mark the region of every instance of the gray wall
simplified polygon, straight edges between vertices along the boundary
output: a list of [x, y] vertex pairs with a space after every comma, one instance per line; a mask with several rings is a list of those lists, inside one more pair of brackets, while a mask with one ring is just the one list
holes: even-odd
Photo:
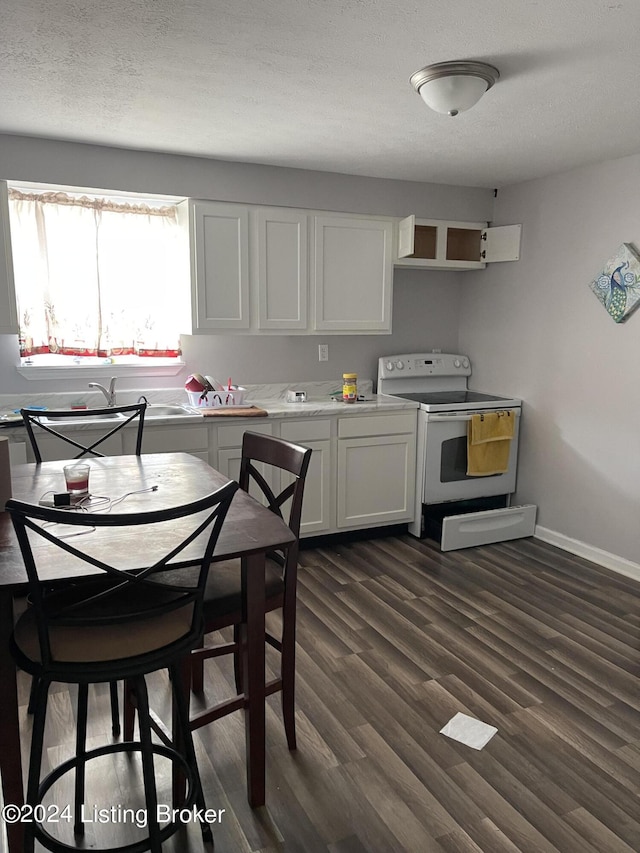
[[[0, 135], [0, 178], [74, 186], [360, 213], [402, 216], [414, 213], [425, 218], [489, 220], [492, 208], [492, 191], [484, 189], [452, 187], [242, 164], [19, 137]], [[237, 381], [251, 384], [266, 382], [294, 382], [340, 378], [343, 370], [351, 370], [366, 378], [375, 379], [377, 356], [432, 347], [456, 350], [458, 339], [459, 273], [398, 270], [395, 277], [392, 336], [354, 336], [300, 337], [184, 336], [182, 345], [187, 369], [179, 377], [121, 380], [120, 387], [161, 387], [181, 385], [188, 372], [195, 371], [226, 377], [231, 374]], [[40, 391], [46, 387], [42, 383], [23, 379], [15, 370], [17, 344], [13, 337], [0, 336], [0, 393]], [[318, 363], [317, 343], [329, 342], [329, 362]], [[65, 387], [71, 391], [85, 386], [83, 380], [69, 379]]]
[[638, 520], [640, 513], [640, 310], [623, 324], [615, 324], [587, 286], [624, 241], [640, 249], [640, 156], [633, 156], [500, 190], [493, 219], [496, 224], [522, 223], [523, 230], [520, 262], [497, 264], [471, 276], [461, 291], [460, 347], [474, 358], [476, 388], [521, 396], [525, 400], [517, 501], [537, 503], [540, 526], [640, 564]]
[[[401, 216], [413, 212], [419, 216], [446, 219], [493, 220], [495, 224], [523, 223], [521, 261], [494, 265], [478, 273], [395, 271], [394, 331], [391, 336], [328, 337], [330, 362], [317, 363], [317, 337], [186, 337], [183, 344], [188, 371], [196, 370], [249, 383], [334, 379], [346, 368], [373, 380], [378, 355], [436, 347], [470, 353], [474, 364], [473, 386], [478, 389], [521, 396], [525, 400], [517, 501], [538, 504], [538, 524], [550, 530], [640, 564], [640, 547], [636, 533], [640, 508], [640, 394], [637, 381], [640, 350], [640, 311], [625, 324], [616, 326], [587, 287], [589, 282], [623, 241], [640, 246], [640, 157], [631, 157], [500, 190], [494, 209], [491, 191], [354, 177], [154, 154], [0, 135], [0, 178], [309, 208]], [[14, 338], [0, 335], [0, 393], [38, 391], [40, 383], [23, 380], [15, 370], [18, 346]], [[172, 379], [122, 381], [122, 387], [181, 385], [182, 376]], [[68, 380], [66, 389], [85, 387], [81, 380]]]

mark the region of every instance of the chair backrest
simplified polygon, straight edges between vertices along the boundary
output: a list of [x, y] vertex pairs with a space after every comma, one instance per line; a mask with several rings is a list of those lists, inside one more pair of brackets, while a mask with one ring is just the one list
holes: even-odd
[[[135, 455], [141, 455], [146, 402], [135, 404], [97, 409], [59, 410], [54, 411], [25, 408], [20, 410], [36, 462], [40, 463], [42, 458], [34, 427], [39, 428], [42, 432], [50, 434], [81, 450], [74, 458], [80, 458], [88, 454], [95, 456], [105, 456], [95, 448], [97, 447], [132, 421], [138, 418], [138, 426]], [[98, 420], [104, 419], [104, 433], [89, 445], [85, 445], [70, 436], [55, 429], [51, 423], [76, 421], [91, 418]]]
[[[249, 492], [253, 484], [265, 500], [268, 508], [282, 518], [297, 538], [299, 536], [305, 481], [313, 449], [301, 446], [288, 441], [270, 436], [247, 431], [243, 436], [242, 454], [239, 481], [240, 487], [245, 491]], [[290, 473], [294, 479], [276, 493], [256, 464], [266, 465]], [[298, 558], [296, 545], [287, 547], [288, 553]], [[275, 557], [281, 565], [285, 565], [285, 556], [270, 554], [271, 558]], [[282, 509], [290, 501], [288, 517], [284, 517]]]
[[[43, 665], [52, 662], [49, 632], [52, 627], [94, 627], [99, 629], [106, 625], [133, 623], [187, 607], [190, 624], [184, 636], [197, 641], [202, 631], [202, 600], [208, 572], [220, 531], [238, 484], [232, 481], [202, 499], [176, 507], [140, 513], [103, 514], [47, 508], [14, 500], [7, 501], [6, 508], [12, 519], [27, 573], [32, 604], [35, 609]], [[54, 591], [40, 576], [40, 569], [51, 564], [52, 550], [61, 549], [71, 570], [76, 569], [83, 582]], [[79, 535], [97, 532], [109, 527], [109, 536]], [[93, 584], [87, 574], [97, 577]]]

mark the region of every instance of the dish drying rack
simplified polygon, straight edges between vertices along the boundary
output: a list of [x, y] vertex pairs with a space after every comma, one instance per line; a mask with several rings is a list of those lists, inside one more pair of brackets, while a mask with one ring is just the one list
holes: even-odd
[[231, 390], [195, 392], [188, 391], [186, 392], [189, 398], [189, 405], [193, 408], [198, 410], [225, 407], [241, 407], [245, 405], [246, 388], [240, 387], [232, 387]]

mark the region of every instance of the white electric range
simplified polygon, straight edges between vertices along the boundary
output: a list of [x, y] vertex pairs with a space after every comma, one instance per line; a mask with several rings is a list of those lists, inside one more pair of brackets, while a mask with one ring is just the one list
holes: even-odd
[[[425, 509], [429, 508], [447, 520], [444, 514], [457, 515], [457, 521], [443, 524], [442, 550], [531, 535], [531, 511], [526, 513], [527, 524], [523, 527], [520, 513], [509, 507], [510, 497], [516, 488], [520, 420], [522, 403], [520, 399], [479, 392], [468, 388], [468, 380], [472, 372], [469, 358], [463, 355], [428, 352], [385, 356], [378, 361], [378, 393], [400, 397], [418, 402], [416, 501], [414, 522], [409, 525], [409, 532], [417, 536], [423, 535]], [[511, 410], [516, 416], [514, 435], [511, 443], [508, 466], [505, 473], [479, 477], [467, 475], [467, 435], [469, 422], [473, 413]], [[471, 513], [469, 507], [482, 508], [485, 504], [492, 508]], [[464, 527], [461, 537], [457, 530]]]

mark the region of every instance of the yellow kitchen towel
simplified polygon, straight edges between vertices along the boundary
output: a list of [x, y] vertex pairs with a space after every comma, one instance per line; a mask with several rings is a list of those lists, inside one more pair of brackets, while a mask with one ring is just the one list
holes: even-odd
[[514, 434], [516, 414], [513, 409], [504, 411], [472, 414], [468, 427], [467, 448], [467, 476], [488, 476], [507, 472], [512, 439]]

